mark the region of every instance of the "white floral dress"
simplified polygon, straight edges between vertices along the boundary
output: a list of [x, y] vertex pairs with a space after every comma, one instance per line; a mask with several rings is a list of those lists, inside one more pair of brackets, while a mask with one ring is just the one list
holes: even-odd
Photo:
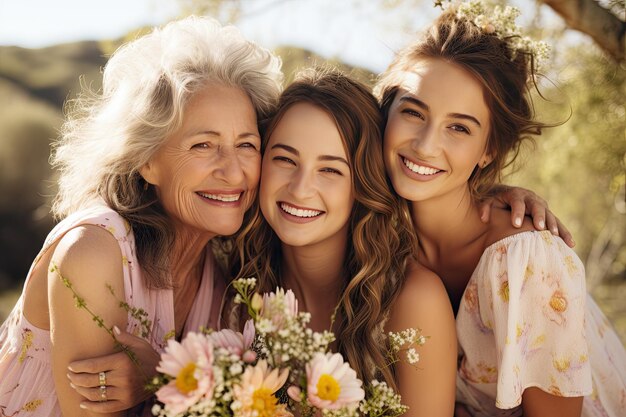
[[521, 401], [524, 389], [534, 386], [557, 396], [584, 396], [582, 417], [626, 417], [626, 352], [618, 337], [591, 297], [586, 293], [584, 267], [575, 253], [560, 239], [545, 232], [523, 232], [498, 241], [485, 250], [469, 282], [461, 301], [456, 321], [460, 350], [460, 362], [457, 378], [457, 401], [466, 404], [474, 416], [522, 416]]

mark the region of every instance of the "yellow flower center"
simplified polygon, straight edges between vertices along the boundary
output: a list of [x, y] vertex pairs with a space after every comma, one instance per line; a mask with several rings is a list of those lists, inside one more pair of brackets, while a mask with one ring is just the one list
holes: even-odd
[[273, 417], [277, 404], [278, 399], [274, 396], [272, 391], [267, 388], [262, 387], [254, 391], [252, 400], [252, 409], [256, 411], [258, 417]]
[[195, 363], [190, 363], [181, 370], [177, 376], [175, 384], [178, 390], [184, 394], [187, 394], [192, 391], [196, 390], [198, 386], [198, 382], [194, 375], [196, 367]]
[[319, 379], [317, 385], [318, 397], [323, 400], [329, 400], [333, 402], [337, 400], [340, 394], [341, 388], [339, 384], [336, 379], [332, 376], [327, 374], [322, 374]]

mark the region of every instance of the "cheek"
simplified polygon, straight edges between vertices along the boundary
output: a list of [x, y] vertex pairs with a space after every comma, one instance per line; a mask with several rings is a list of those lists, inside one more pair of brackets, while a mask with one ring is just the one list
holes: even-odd
[[242, 164], [242, 166], [245, 172], [249, 188], [257, 188], [258, 186], [261, 175], [261, 159], [260, 155], [256, 155], [245, 159]]
[[390, 115], [387, 123], [385, 129], [383, 137], [383, 145], [385, 149], [392, 147], [395, 143], [398, 137], [401, 130], [401, 122], [395, 114]]
[[160, 183], [161, 198], [165, 200], [179, 200], [179, 195], [189, 188], [198, 174], [199, 170], [194, 168], [193, 164], [178, 164], [165, 167], [160, 172], [161, 176]]
[[273, 184], [273, 170], [264, 164], [264, 168], [262, 170], [259, 188], [259, 204], [264, 215], [271, 204]]
[[331, 198], [331, 201], [334, 201], [338, 211], [342, 212], [345, 217], [345, 221], [347, 222], [349, 218], [352, 211], [353, 206], [355, 202], [353, 188], [351, 183], [347, 180], [346, 184], [336, 187]]

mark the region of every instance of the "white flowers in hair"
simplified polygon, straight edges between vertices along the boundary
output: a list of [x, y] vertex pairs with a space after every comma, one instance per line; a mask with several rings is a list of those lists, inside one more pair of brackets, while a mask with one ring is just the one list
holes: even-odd
[[520, 15], [520, 11], [517, 7], [507, 6], [503, 8], [500, 6], [495, 6], [490, 14], [487, 6], [481, 0], [471, 0], [457, 4], [450, 1], [436, 1], [435, 5], [440, 7], [445, 10], [451, 8], [455, 8], [457, 19], [465, 18], [481, 29], [485, 34], [492, 34], [507, 43], [512, 51], [512, 55], [511, 59], [515, 59], [518, 51], [533, 54], [537, 63], [548, 59], [550, 48], [545, 42], [533, 40], [527, 36], [523, 36], [521, 28], [515, 23], [516, 18]]

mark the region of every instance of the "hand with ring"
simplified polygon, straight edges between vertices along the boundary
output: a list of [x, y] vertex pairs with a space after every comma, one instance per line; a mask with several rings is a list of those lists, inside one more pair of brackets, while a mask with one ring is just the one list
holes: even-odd
[[106, 384], [107, 386], [106, 379], [106, 372], [102, 370], [99, 374], [100, 401], [102, 402], [106, 402], [108, 400], [106, 390]]
[[156, 373], [156, 367], [160, 359], [159, 355], [146, 340], [114, 328], [117, 340], [134, 352], [140, 363], [140, 368], [132, 361], [126, 353], [120, 352], [100, 357], [77, 361], [70, 363], [68, 375], [73, 389], [86, 399], [80, 403], [81, 408], [99, 413], [109, 413], [129, 409], [149, 398], [153, 394], [145, 388], [147, 383]]
[[107, 399], [106, 388], [106, 378], [102, 376], [106, 375], [105, 374], [105, 372], [101, 372], [99, 373], [100, 377], [100, 384], [101, 384], [99, 388], [100, 390], [100, 400], [101, 402], [105, 402], [109, 399]]

